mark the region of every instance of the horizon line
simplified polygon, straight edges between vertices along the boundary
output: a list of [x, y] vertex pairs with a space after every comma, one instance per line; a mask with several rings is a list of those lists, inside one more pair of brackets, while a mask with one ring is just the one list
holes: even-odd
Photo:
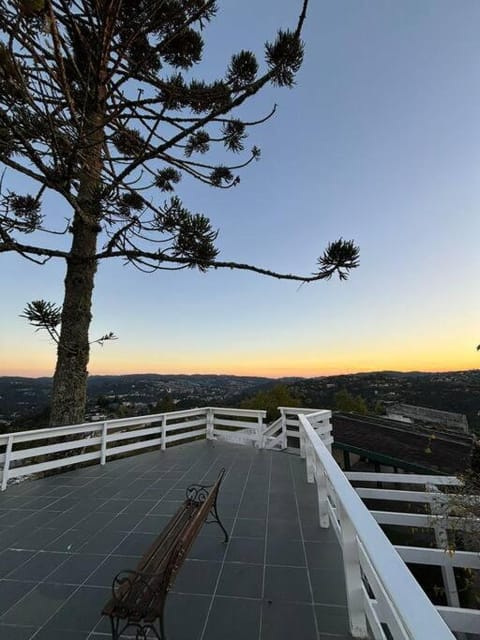
[[[153, 375], [164, 376], [206, 376], [229, 377], [248, 378], [252, 377], [273, 380], [281, 380], [287, 378], [307, 379], [336, 377], [352, 375], [359, 375], [389, 373], [414, 374], [464, 373], [469, 372], [478, 371], [480, 368], [458, 369], [387, 369], [383, 369], [350, 371], [339, 373], [334, 373], [311, 375], [294, 375], [270, 376], [254, 374], [216, 373], [209, 372], [205, 373], [198, 372], [184, 373], [135, 372], [111, 373], [94, 373], [88, 374], [88, 378], [97, 377], [145, 376]], [[53, 375], [25, 375], [6, 373], [0, 373], [0, 378], [53, 379]]]

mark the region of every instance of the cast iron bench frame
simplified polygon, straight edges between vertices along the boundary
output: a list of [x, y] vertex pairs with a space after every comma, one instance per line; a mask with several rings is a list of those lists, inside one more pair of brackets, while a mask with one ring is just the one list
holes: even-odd
[[[112, 640], [118, 640], [127, 628], [135, 627], [137, 640], [145, 640], [150, 630], [158, 640], [166, 640], [164, 628], [164, 608], [167, 595], [180, 568], [203, 524], [218, 523], [224, 534], [224, 542], [228, 542], [228, 535], [219, 517], [217, 507], [217, 498], [220, 485], [226, 471], [222, 468], [216, 481], [213, 485], [194, 484], [186, 489], [186, 499], [154, 542], [145, 553], [135, 569], [122, 571], [115, 576], [112, 585], [112, 596], [102, 610], [102, 615], [110, 616]], [[158, 629], [154, 624], [158, 620]]]

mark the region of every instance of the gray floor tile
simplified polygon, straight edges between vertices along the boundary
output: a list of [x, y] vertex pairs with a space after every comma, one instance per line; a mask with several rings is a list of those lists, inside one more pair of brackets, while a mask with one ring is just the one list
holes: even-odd
[[217, 536], [219, 537], [207, 536], [198, 536], [191, 549], [188, 556], [191, 559], [207, 560], [221, 562], [224, 558], [227, 547], [223, 540], [223, 536]]
[[2, 617], [0, 622], [23, 625], [41, 626], [56, 612], [73, 592], [74, 587], [68, 585], [64, 585], [43, 583], [38, 585], [22, 599], [5, 613]]
[[176, 592], [194, 594], [213, 594], [221, 568], [221, 563], [198, 560], [186, 560], [179, 572], [175, 580], [173, 588]]
[[[30, 575], [40, 579], [59, 553], [65, 560], [36, 587], [71, 588], [70, 597], [59, 601], [55, 590], [50, 607], [61, 607], [52, 613], [34, 640], [111, 640], [108, 620], [100, 621], [100, 612], [110, 594], [110, 583], [117, 569], [134, 568], [151, 541], [163, 530], [173, 512], [183, 500], [183, 492], [189, 484], [214, 480], [223, 465], [230, 470], [220, 491], [219, 512], [228, 532], [233, 535], [228, 546], [223, 543], [223, 535], [218, 525], [203, 526], [167, 600], [166, 634], [176, 640], [199, 640], [206, 623], [205, 640], [225, 640], [294, 637], [309, 640], [314, 616], [306, 568], [284, 568], [283, 562], [297, 563], [302, 538], [301, 523], [308, 550], [315, 600], [328, 608], [316, 611], [329, 623], [316, 640], [324, 640], [333, 629], [347, 628], [345, 610], [341, 607], [329, 608], [327, 597], [337, 592], [334, 576], [328, 576], [329, 592], [325, 594], [325, 578], [320, 567], [334, 567], [341, 554], [331, 531], [318, 528], [315, 491], [305, 480], [304, 462], [292, 456], [217, 442], [192, 444], [111, 461], [103, 468], [97, 465], [9, 488], [9, 494], [0, 496], [0, 549], [9, 549], [0, 556], [0, 571], [14, 571], [34, 558], [32, 551], [56, 543], [48, 532], [58, 534], [60, 549], [49, 549], [49, 554], [31, 564]], [[27, 615], [32, 616], [41, 601], [37, 591], [34, 597], [35, 583], [0, 579], [0, 613], [13, 614], [25, 601]], [[280, 561], [282, 566], [268, 565], [264, 570], [266, 517], [269, 499], [270, 509], [267, 537], [270, 561]], [[20, 539], [25, 539], [33, 548], [28, 551], [13, 552], [9, 548]], [[9, 626], [16, 634], [38, 628], [36, 623]], [[6, 525], [10, 514], [16, 512], [16, 525]], [[262, 601], [264, 622], [261, 637], [259, 625]], [[0, 619], [0, 638], [4, 640], [5, 622]], [[261, 590], [265, 570], [265, 595]], [[218, 590], [213, 603], [211, 596], [217, 586]], [[153, 507], [155, 515], [144, 515]], [[273, 607], [276, 612], [274, 621], [270, 612]], [[29, 575], [19, 570], [18, 577]], [[136, 556], [119, 556], [127, 552]], [[22, 635], [11, 640], [24, 640]], [[29, 509], [35, 505], [43, 510]]]
[[3, 580], [0, 583], [0, 616], [4, 614], [30, 591], [35, 587], [32, 583]]
[[300, 525], [297, 518], [288, 519], [280, 518], [269, 518], [267, 527], [268, 527], [268, 539], [295, 540], [301, 540], [301, 532]]
[[226, 560], [230, 562], [242, 562], [256, 564], [263, 564], [264, 560], [264, 553], [265, 545], [263, 539], [249, 538], [231, 538], [226, 556]]
[[30, 626], [18, 626], [6, 625], [0, 624], [0, 638], [3, 640], [29, 640], [35, 632], [37, 628]]
[[159, 535], [168, 523], [171, 517], [166, 515], [148, 515], [143, 518], [137, 520], [137, 525], [135, 528], [135, 532], [150, 533], [154, 534]]
[[281, 602], [264, 603], [263, 610], [261, 636], [261, 640], [289, 640], [296, 638], [303, 640], [317, 640], [313, 608], [310, 604], [297, 604]]
[[25, 550], [7, 549], [0, 554], [0, 578], [7, 577], [9, 573], [15, 570], [29, 560], [36, 552], [32, 550]]
[[266, 523], [264, 519], [248, 519], [238, 518], [235, 523], [232, 535], [236, 537], [247, 537], [264, 538], [266, 531]]
[[202, 631], [205, 623], [211, 599], [209, 596], [199, 596], [184, 594], [171, 593], [167, 598], [165, 610], [165, 630], [167, 637], [176, 640], [198, 640], [201, 636]]
[[335, 569], [310, 569], [310, 576], [314, 598], [314, 601], [321, 604], [346, 606], [346, 589], [342, 566]]
[[113, 553], [116, 555], [125, 556], [142, 556], [148, 549], [158, 536], [150, 533], [142, 533], [132, 532], [126, 536], [126, 537], [115, 549]]
[[135, 570], [138, 560], [129, 556], [113, 555], [106, 558], [88, 578], [85, 584], [89, 586], [111, 587], [113, 580], [118, 573], [129, 570]]
[[267, 564], [285, 565], [297, 567], [305, 566], [305, 554], [303, 544], [301, 541], [293, 540], [285, 540], [277, 538], [272, 539], [268, 539], [267, 548]]
[[262, 597], [263, 566], [241, 563], [232, 563], [226, 562], [223, 567], [217, 590], [218, 595], [252, 598], [258, 599]]
[[58, 537], [45, 547], [46, 550], [72, 553], [78, 551], [85, 543], [88, 539], [92, 537], [92, 532], [79, 529], [73, 529], [66, 532], [59, 537]]
[[69, 556], [67, 560], [45, 579], [48, 582], [53, 582], [66, 584], [81, 585], [86, 579], [100, 564], [105, 557], [97, 555], [82, 554]]
[[270, 600], [274, 603], [281, 601], [300, 602], [312, 602], [312, 597], [309, 584], [307, 570], [303, 568], [267, 566], [265, 569], [265, 586], [264, 599]]
[[113, 551], [125, 538], [127, 534], [124, 532], [109, 529], [108, 531], [104, 530], [91, 538], [81, 547], [81, 552], [89, 554], [107, 554]]
[[56, 569], [61, 563], [65, 561], [65, 554], [52, 552], [42, 552], [44, 551], [38, 553], [32, 558], [17, 569], [9, 574], [9, 579], [15, 580], [32, 581], [38, 582], [42, 580]]
[[339, 606], [315, 605], [315, 614], [316, 614], [319, 631], [325, 634], [331, 634], [348, 635], [348, 617], [347, 608]]
[[307, 557], [307, 563], [310, 568], [317, 569], [335, 569], [342, 566], [342, 555], [340, 546], [336, 543], [322, 543], [305, 541], [305, 546]]
[[[60, 629], [54, 629], [50, 626], [47, 625], [36, 634], [33, 640], [86, 640], [90, 637], [88, 631], [75, 631]], [[102, 640], [111, 640], [104, 636]]]
[[235, 598], [217, 597], [214, 600], [203, 639], [206, 640], [238, 640], [244, 640], [247, 638], [257, 638], [259, 633], [261, 606], [261, 601]]
[[47, 623], [46, 629], [59, 629], [77, 631], [90, 631], [96, 626], [101, 616], [101, 610], [111, 595], [111, 590], [107, 588], [91, 587], [82, 586], [73, 594]]

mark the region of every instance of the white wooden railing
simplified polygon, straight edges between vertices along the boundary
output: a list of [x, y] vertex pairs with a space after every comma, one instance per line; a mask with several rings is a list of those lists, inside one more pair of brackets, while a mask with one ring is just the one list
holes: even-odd
[[20, 477], [82, 463], [98, 461], [103, 466], [112, 456], [136, 452], [151, 447], [165, 448], [173, 443], [204, 437], [208, 439], [218, 438], [241, 443], [251, 442], [262, 447], [264, 411], [256, 410], [206, 407], [195, 409], [128, 418], [12, 433], [0, 435], [0, 446], [6, 450], [0, 454], [1, 489], [5, 491], [9, 480]]
[[[436, 535], [443, 535], [447, 526], [444, 514], [437, 511], [447, 500], [437, 487], [459, 484], [457, 478], [425, 475], [352, 472], [343, 473], [331, 455], [332, 435], [331, 412], [326, 410], [280, 407], [280, 419], [269, 425], [264, 425], [266, 411], [209, 407], [196, 409], [0, 435], [0, 466], [2, 490], [6, 489], [9, 480], [80, 463], [97, 462], [104, 465], [113, 457], [156, 447], [165, 450], [168, 446], [197, 438], [218, 439], [264, 448], [287, 447], [287, 439], [298, 439], [298, 453], [306, 460], [307, 482], [316, 483], [320, 527], [333, 527], [342, 548], [351, 634], [355, 637], [372, 637], [376, 640], [453, 640], [452, 632], [475, 633], [480, 629], [480, 611], [459, 608], [453, 567], [480, 569], [480, 557], [470, 552], [457, 551], [452, 555], [443, 550], [391, 545], [378, 524], [433, 528]], [[436, 565], [442, 568], [449, 607], [434, 607], [407, 568], [405, 562]], [[367, 510], [361, 498], [390, 501], [423, 502], [431, 507], [431, 513], [411, 513]], [[408, 485], [407, 489], [378, 488], [378, 483]], [[377, 487], [353, 487], [350, 482], [377, 483]], [[424, 491], [411, 491], [414, 485], [423, 485]], [[449, 517], [448, 522], [458, 526], [457, 519]]]
[[348, 607], [350, 631], [354, 637], [363, 638], [371, 634], [375, 639], [384, 640], [391, 637], [397, 640], [453, 640], [454, 636], [436, 609], [431, 603], [379, 526], [332, 457], [320, 434], [316, 432], [308, 416], [299, 414], [302, 455], [306, 460], [307, 481], [316, 484], [318, 496], [320, 526], [324, 528], [332, 525], [342, 548]]

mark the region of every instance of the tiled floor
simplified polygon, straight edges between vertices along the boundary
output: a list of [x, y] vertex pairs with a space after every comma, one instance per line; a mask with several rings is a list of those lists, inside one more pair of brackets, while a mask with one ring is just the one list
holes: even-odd
[[109, 596], [112, 578], [122, 569], [132, 568], [183, 500], [184, 490], [191, 483], [212, 481], [224, 465], [228, 471], [220, 490], [219, 512], [231, 537], [227, 546], [217, 525], [204, 526], [188, 557], [167, 600], [166, 629], [169, 640], [338, 640], [348, 638], [345, 590], [341, 565], [341, 552], [332, 530], [318, 527], [315, 490], [306, 483], [304, 462], [295, 455], [272, 451], [259, 451], [251, 447], [203, 441], [124, 459], [10, 487], [0, 498], [0, 640], [106, 640], [110, 637], [108, 620], [102, 619], [99, 612]]

